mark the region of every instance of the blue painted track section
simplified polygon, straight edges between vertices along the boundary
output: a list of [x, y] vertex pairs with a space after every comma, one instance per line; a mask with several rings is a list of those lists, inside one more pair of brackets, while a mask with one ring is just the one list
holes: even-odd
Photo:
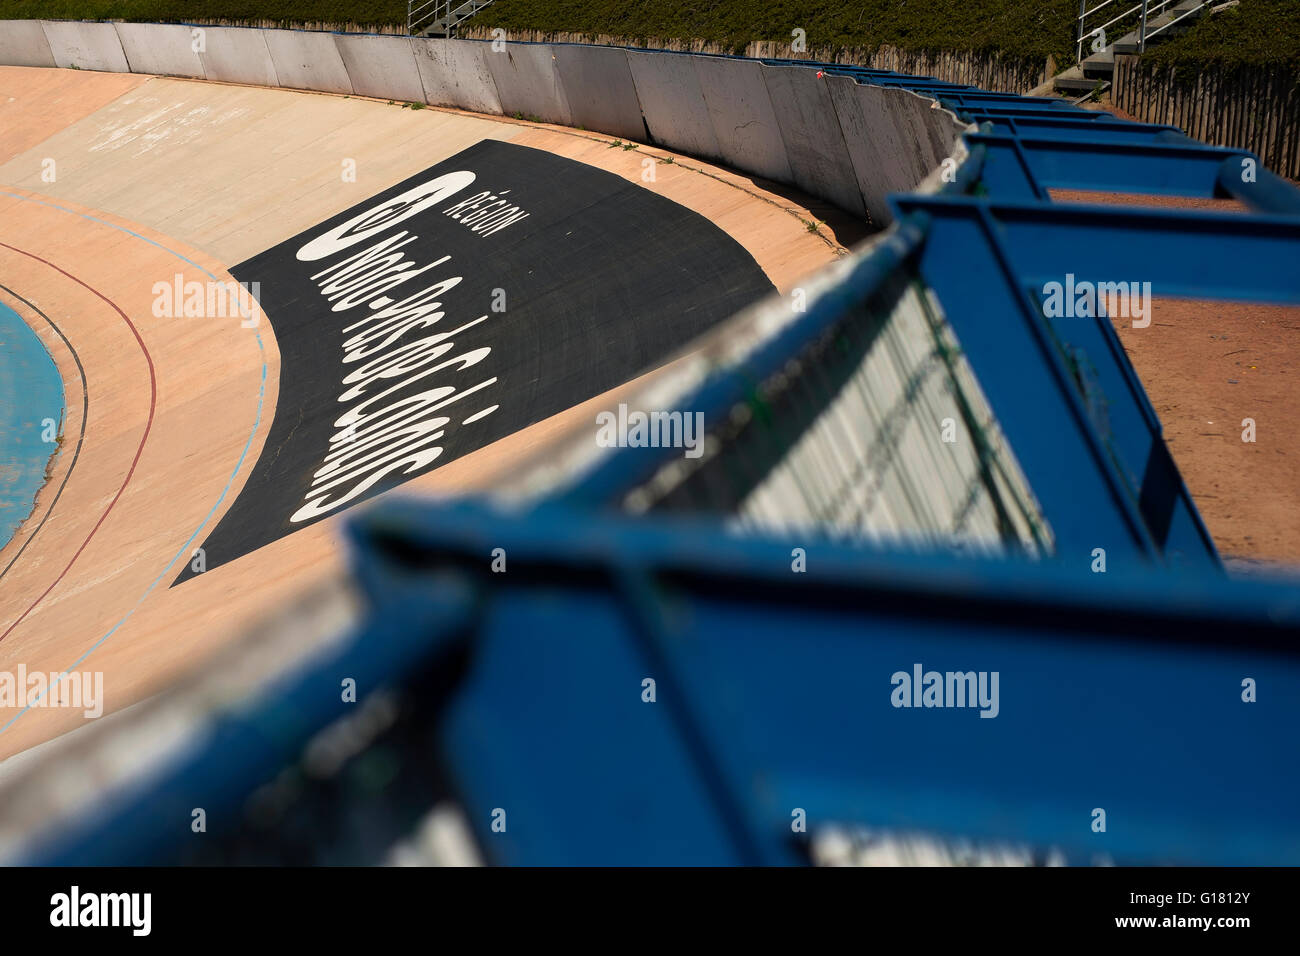
[[[44, 440], [43, 433], [56, 432], [63, 421], [64, 399], [62, 380], [55, 363], [34, 331], [12, 310], [0, 303], [0, 549], [6, 545], [23, 522], [32, 514], [37, 493], [45, 482], [45, 468], [58, 445]], [[54, 422], [52, 430], [42, 424], [47, 420]]]

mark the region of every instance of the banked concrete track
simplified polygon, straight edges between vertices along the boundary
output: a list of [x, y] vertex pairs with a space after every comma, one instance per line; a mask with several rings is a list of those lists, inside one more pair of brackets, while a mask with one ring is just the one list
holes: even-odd
[[[667, 374], [695, 337], [773, 288], [788, 292], [865, 231], [824, 203], [827, 197], [861, 217], [890, 189], [914, 187], [956, 132], [950, 117], [909, 93], [887, 91], [902, 112], [881, 111], [868, 155], [914, 143], [906, 162], [875, 184], [844, 160], [819, 170], [820, 155], [775, 128], [770, 79], [741, 61], [734, 76], [705, 60], [521, 46], [488, 61], [485, 45], [238, 30], [207, 30], [205, 53], [191, 55], [188, 28], [139, 25], [0, 23], [0, 61], [27, 65], [0, 67], [0, 296], [43, 335], [65, 378], [64, 447], [33, 515], [0, 554], [0, 672], [103, 672], [105, 711], [129, 706], [205, 660], [234, 634], [340, 568], [339, 519], [346, 509], [390, 488], [437, 494], [490, 486], [653, 375]], [[0, 757], [15, 753], [82, 724], [80, 709], [0, 706]], [[816, 96], [837, 96], [846, 136], [871, 132], [861, 105], [826, 86]], [[467, 106], [504, 115], [403, 107], [406, 102]], [[806, 91], [775, 80], [795, 113]], [[803, 185], [821, 200], [757, 177]], [[193, 76], [164, 78], [125, 72], [127, 68]]]

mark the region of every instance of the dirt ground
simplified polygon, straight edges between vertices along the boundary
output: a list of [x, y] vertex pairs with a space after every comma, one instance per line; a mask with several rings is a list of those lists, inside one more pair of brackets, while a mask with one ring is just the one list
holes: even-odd
[[[1151, 327], [1134, 330], [1129, 322], [1117, 323], [1117, 332], [1162, 423], [1167, 444], [1220, 551], [1234, 573], [1271, 569], [1275, 563], [1300, 564], [1300, 308], [1228, 302], [1154, 299]], [[1236, 202], [1054, 190], [1051, 197], [1058, 202], [1096, 202], [1231, 212], [1243, 209]], [[1249, 420], [1254, 421], [1254, 442], [1243, 440]]]

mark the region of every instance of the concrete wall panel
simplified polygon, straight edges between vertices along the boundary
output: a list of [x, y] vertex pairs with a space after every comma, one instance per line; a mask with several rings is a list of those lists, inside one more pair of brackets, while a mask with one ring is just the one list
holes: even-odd
[[924, 161], [912, 136], [906, 105], [896, 95], [899, 91], [861, 85], [849, 77], [827, 76], [825, 80], [847, 147], [867, 212], [874, 223], [883, 226], [892, 220], [884, 198], [891, 192], [908, 190], [925, 176]]
[[846, 211], [865, 217], [866, 211], [855, 172], [826, 83], [815, 71], [804, 67], [778, 67], [763, 65], [761, 70], [777, 117], [794, 181], [798, 186], [811, 194], [825, 198]]
[[70, 21], [40, 21], [55, 63], [58, 67], [109, 72], [130, 72], [130, 68], [113, 23]]
[[353, 91], [358, 95], [394, 100], [405, 103], [425, 103], [424, 90], [415, 60], [410, 38], [402, 36], [358, 35], [335, 34], [335, 44], [349, 77]]
[[137, 73], [176, 76], [204, 79], [206, 74], [198, 53], [194, 49], [196, 38], [190, 26], [178, 24], [116, 23], [115, 28], [129, 64], [130, 72]]
[[489, 60], [505, 53], [494, 53], [487, 42], [418, 38], [411, 41], [415, 60], [423, 85], [426, 103], [437, 106], [453, 107], [486, 114], [499, 114], [503, 112], [495, 81], [489, 67]]
[[692, 56], [723, 160], [730, 165], [771, 180], [788, 183], [793, 181], [789, 162], [777, 120], [758, 62], [719, 57]]
[[938, 166], [951, 152], [959, 128], [945, 112], [934, 108], [935, 100], [912, 93], [903, 99], [905, 114], [909, 120], [922, 162], [928, 172]]
[[553, 49], [558, 71], [570, 110], [573, 125], [644, 143], [648, 138], [626, 51], [617, 48], [571, 45], [556, 45]]
[[503, 114], [520, 116], [566, 126], [572, 125], [572, 115], [556, 67], [555, 55], [551, 46], [546, 44], [508, 43], [503, 53], [489, 53], [486, 59], [497, 88]]
[[627, 51], [627, 56], [639, 103], [653, 142], [667, 148], [710, 159], [721, 159], [721, 153], [692, 57], [669, 53]]
[[56, 66], [46, 35], [39, 21], [29, 20], [0, 20], [0, 64], [8, 65], [51, 68]]
[[277, 87], [279, 82], [265, 39], [263, 30], [250, 28], [204, 27], [202, 36], [204, 48], [199, 55], [208, 79], [241, 84]]
[[349, 94], [354, 92], [346, 68], [335, 44], [333, 34], [313, 32], [275, 29], [262, 31], [281, 87]]
[[[809, 68], [765, 66], [754, 60], [574, 45], [510, 43], [499, 53], [487, 42], [266, 29], [56, 21], [0, 21], [0, 63], [187, 76], [227, 82], [360, 95], [522, 117], [598, 131], [723, 162], [740, 171], [777, 182], [790, 183], [882, 226], [889, 222], [886, 195], [916, 189], [952, 152], [962, 124], [927, 98], [902, 89], [862, 86], [849, 77], [819, 77]], [[202, 29], [202, 50], [193, 50], [195, 29]]]

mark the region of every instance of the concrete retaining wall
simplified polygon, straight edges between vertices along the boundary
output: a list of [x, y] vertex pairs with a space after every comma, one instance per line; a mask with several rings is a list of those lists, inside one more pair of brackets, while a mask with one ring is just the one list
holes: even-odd
[[558, 74], [564, 87], [573, 126], [600, 131], [636, 141], [647, 139], [637, 92], [628, 63], [626, 51], [614, 48], [586, 47], [569, 45], [553, 47]]
[[353, 90], [356, 94], [408, 103], [425, 103], [424, 89], [408, 36], [346, 35], [338, 34], [333, 37]]
[[421, 39], [411, 40], [416, 64], [424, 87], [425, 101], [429, 105], [460, 108], [479, 113], [502, 114], [503, 110], [495, 81], [489, 68], [487, 57], [493, 55], [487, 44], [429, 38]]
[[939, 126], [933, 122], [932, 115], [934, 100], [903, 89], [902, 95], [893, 99], [894, 115], [905, 120], [912, 133], [910, 141], [915, 143], [921, 168], [929, 170], [941, 163], [943, 158], [951, 154], [951, 144], [943, 142], [939, 134]]
[[0, 21], [0, 63], [191, 76], [219, 81], [358, 95], [505, 115], [582, 128], [722, 162], [751, 175], [798, 187], [881, 226], [888, 223], [887, 193], [914, 189], [959, 146], [960, 123], [948, 112], [933, 108], [933, 101], [901, 89], [863, 86], [846, 77], [819, 77], [810, 68], [765, 66], [752, 60], [579, 45], [510, 43], [498, 48], [486, 42], [247, 28], [48, 21]]
[[0, 21], [0, 63], [17, 66], [40, 67], [56, 67], [46, 34], [39, 21]]
[[130, 68], [113, 23], [69, 21], [40, 21], [56, 66], [66, 68], [110, 72], [130, 72]]
[[654, 143], [680, 152], [711, 159], [721, 159], [721, 152], [694, 63], [691, 57], [627, 51], [627, 57], [645, 122]]
[[828, 199], [842, 208], [861, 216], [867, 214], [854, 168], [824, 78], [819, 78], [815, 71], [800, 67], [776, 67], [763, 65], [761, 69], [779, 126], [794, 182], [805, 191]]
[[262, 31], [281, 87], [347, 94], [354, 92], [350, 78], [331, 34], [276, 29]]
[[203, 48], [199, 54], [208, 80], [273, 87], [280, 85], [266, 42], [263, 30], [243, 28], [205, 27], [202, 34]]
[[827, 87], [868, 214], [875, 223], [890, 221], [885, 197], [891, 192], [911, 190], [930, 171], [920, 153], [920, 145], [915, 142], [907, 104], [902, 97], [914, 95], [905, 91], [864, 86], [847, 77], [825, 77]]
[[195, 34], [189, 26], [174, 24], [118, 23], [114, 25], [129, 65], [130, 72], [206, 79], [206, 73], [196, 47], [203, 34]]
[[723, 160], [730, 165], [778, 182], [793, 182], [791, 170], [780, 128], [763, 78], [761, 65], [757, 62], [713, 57], [692, 57]]
[[557, 72], [555, 56], [550, 46], [511, 44], [500, 53], [489, 50], [485, 57], [496, 86], [503, 114], [568, 126], [573, 125], [569, 105]]

